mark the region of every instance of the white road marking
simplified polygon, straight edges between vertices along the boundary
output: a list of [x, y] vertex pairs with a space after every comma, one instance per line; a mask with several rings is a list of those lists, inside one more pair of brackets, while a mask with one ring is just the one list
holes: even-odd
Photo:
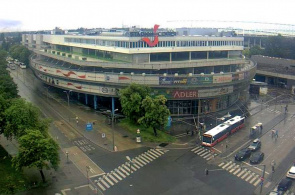
[[235, 175], [240, 171], [242, 170], [239, 168], [237, 168], [235, 172], [233, 174]]
[[253, 173], [249, 175], [245, 180], [246, 181], [250, 180], [253, 176]]
[[197, 148], [194, 148], [191, 150], [192, 152], [198, 149], [199, 149], [199, 147], [195, 147]]
[[213, 155], [208, 158], [206, 158], [206, 160], [210, 160], [215, 157]]
[[243, 173], [247, 170], [245, 169], [243, 170], [236, 176], [239, 177], [243, 174], [245, 174]]
[[140, 156], [141, 159], [146, 161], [148, 163], [152, 162], [153, 160], [147, 156], [143, 154], [141, 155]]
[[103, 179], [105, 179], [109, 184], [113, 186], [115, 184], [107, 177], [109, 176], [104, 176]]
[[144, 164], [145, 165], [147, 165], [147, 163], [139, 158], [139, 157], [134, 158], [137, 160], [135, 161], [137, 161]]
[[116, 172], [124, 178], [126, 178], [126, 177], [119, 169], [115, 169]]
[[221, 168], [224, 169], [229, 166], [232, 162], [231, 160], [230, 162], [229, 162], [225, 165]]
[[114, 178], [111, 174], [108, 174], [109, 177], [116, 183], [118, 183], [118, 180]]
[[[135, 162], [132, 163], [132, 166], [135, 166], [137, 169], [140, 169], [141, 167], [137, 165], [137, 163]], [[134, 160], [133, 160], [134, 161]]]
[[252, 185], [256, 186], [262, 181], [259, 179]]
[[202, 158], [206, 158], [205, 159], [212, 155], [213, 154], [208, 153], [210, 154], [208, 154]]
[[222, 163], [218, 165], [220, 167], [225, 164], [223, 161]]
[[244, 179], [249, 173], [249, 171], [247, 171], [242, 177], [241, 175], [241, 179]]
[[203, 150], [197, 153], [199, 155], [201, 155], [201, 154], [206, 152], [206, 150]]
[[102, 178], [100, 181], [105, 187], [110, 188], [110, 187]]
[[[255, 175], [254, 178], [251, 178], [253, 179], [248, 182], [251, 184], [257, 179], [257, 175]], [[259, 177], [259, 176], [258, 175], [258, 177]]]
[[136, 163], [134, 164], [137, 164], [142, 167], [145, 165], [141, 164], [136, 158], [132, 160]]
[[210, 154], [210, 153], [206, 151], [206, 152], [200, 155], [202, 157], [208, 154]]
[[118, 167], [120, 171], [125, 172], [123, 173], [127, 175], [127, 176], [131, 175], [124, 169], [122, 169], [124, 168], [120, 166]]
[[156, 158], [159, 158], [161, 155], [160, 156], [153, 151], [154, 150], [149, 150], [148, 153]]
[[163, 154], [158, 151], [159, 150], [152, 149], [152, 151], [153, 151], [160, 156]]
[[164, 152], [158, 149], [156, 149], [157, 151], [163, 154], [164, 154]]
[[204, 150], [203, 148], [200, 148], [195, 151], [193, 152], [196, 153], [197, 153]]
[[98, 181], [97, 184], [100, 188], [101, 189], [104, 191], [106, 190]]
[[156, 159], [156, 158], [147, 152], [143, 153], [148, 157], [152, 159], [154, 159], [150, 161], [152, 161]]
[[117, 174], [113, 171], [111, 173], [117, 178], [120, 180], [122, 180], [122, 178]]

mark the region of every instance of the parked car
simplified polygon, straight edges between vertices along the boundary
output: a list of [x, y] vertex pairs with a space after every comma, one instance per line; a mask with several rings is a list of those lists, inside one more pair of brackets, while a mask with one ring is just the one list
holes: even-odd
[[287, 173], [286, 177], [290, 178], [295, 179], [295, 165], [293, 165], [289, 170]]
[[255, 152], [257, 153], [253, 153], [250, 157], [250, 163], [253, 164], [259, 164], [264, 158], [264, 153], [262, 152]]
[[241, 149], [235, 156], [235, 160], [240, 161], [242, 161], [249, 157], [250, 157], [251, 153], [251, 150], [248, 148], [243, 148], [245, 149]]
[[260, 139], [255, 139], [252, 143], [248, 148], [252, 151], [257, 151], [260, 147], [261, 149], [261, 143]]
[[26, 65], [24, 63], [20, 63], [20, 68], [25, 69], [26, 69]]
[[278, 191], [283, 191], [284, 192], [288, 190], [292, 184], [292, 181], [291, 180], [287, 178], [283, 178], [280, 182], [278, 186]]

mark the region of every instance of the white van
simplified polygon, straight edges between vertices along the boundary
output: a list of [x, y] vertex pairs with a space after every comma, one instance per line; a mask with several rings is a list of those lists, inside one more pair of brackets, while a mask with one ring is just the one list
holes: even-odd
[[20, 63], [20, 68], [25, 69], [26, 69], [26, 65], [24, 63]]

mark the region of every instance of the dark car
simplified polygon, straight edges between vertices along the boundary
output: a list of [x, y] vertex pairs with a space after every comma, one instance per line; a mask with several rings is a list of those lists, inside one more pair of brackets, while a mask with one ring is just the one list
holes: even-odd
[[235, 160], [240, 161], [242, 161], [249, 157], [251, 154], [251, 150], [248, 148], [243, 148], [245, 149], [241, 149], [235, 156]]
[[253, 153], [250, 158], [250, 163], [253, 164], [259, 164], [264, 158], [264, 153], [260, 152], [255, 152], [257, 153]]
[[288, 190], [292, 183], [292, 181], [291, 180], [287, 178], [283, 178], [280, 182], [278, 186], [278, 191], [283, 191], [284, 192]]
[[252, 143], [248, 148], [252, 151], [257, 151], [261, 146], [261, 141], [259, 139], [255, 139]]

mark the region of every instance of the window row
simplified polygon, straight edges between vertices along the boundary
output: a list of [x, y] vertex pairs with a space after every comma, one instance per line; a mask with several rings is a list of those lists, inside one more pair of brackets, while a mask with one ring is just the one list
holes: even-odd
[[[210, 46], [243, 46], [244, 42], [242, 41], [159, 41], [159, 42], [155, 47], [191, 47]], [[65, 38], [65, 42], [72, 43], [89, 44], [93, 45], [106, 46], [116, 47], [129, 48], [143, 48], [150, 47], [143, 41], [132, 42], [122, 41], [111, 41], [105, 40], [91, 39], [71, 38]]]

